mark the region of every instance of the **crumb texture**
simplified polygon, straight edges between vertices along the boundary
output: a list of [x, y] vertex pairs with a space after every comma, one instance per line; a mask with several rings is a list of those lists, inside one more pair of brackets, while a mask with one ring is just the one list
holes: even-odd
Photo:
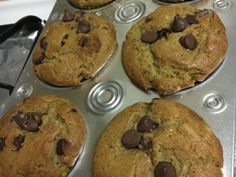
[[154, 90], [162, 95], [170, 94], [189, 87], [194, 86], [196, 82], [201, 82], [215, 70], [223, 60], [227, 52], [228, 44], [224, 25], [218, 16], [214, 11], [207, 9], [201, 10], [189, 5], [182, 5], [172, 5], [162, 6], [158, 8], [152, 13], [138, 21], [129, 31], [123, 44], [122, 57], [123, 66], [127, 74], [134, 83], [144, 90]]
[[82, 11], [74, 13], [66, 10], [62, 19], [51, 24], [43, 31], [43, 32], [35, 48], [33, 56], [34, 70], [39, 79], [56, 86], [78, 86], [84, 81], [92, 78], [108, 61], [111, 57], [116, 47], [116, 32], [113, 24], [105, 19], [92, 13], [83, 13]]
[[68, 0], [70, 3], [76, 7], [83, 9], [92, 9], [100, 7], [105, 5], [115, 0]]
[[79, 157], [82, 151], [85, 139], [86, 129], [84, 122], [77, 108], [73, 104], [66, 100], [56, 96], [51, 95], [47, 96], [36, 96], [30, 97], [15, 106], [0, 119], [0, 177], [58, 177], [67, 176], [69, 172]]
[[[97, 143], [93, 161], [93, 177], [159, 177], [162, 172], [169, 177], [223, 177], [221, 169], [223, 165], [223, 154], [220, 142], [209, 127], [205, 121], [194, 112], [180, 103], [168, 100], [154, 100], [150, 103], [137, 103], [128, 107], [113, 118], [104, 131]], [[160, 170], [164, 168], [165, 170]]]

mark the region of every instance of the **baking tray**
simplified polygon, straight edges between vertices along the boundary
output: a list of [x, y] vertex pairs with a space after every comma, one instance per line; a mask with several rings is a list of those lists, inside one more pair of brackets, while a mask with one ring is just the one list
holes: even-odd
[[[124, 71], [121, 61], [121, 48], [127, 32], [134, 23], [142, 17], [147, 15], [159, 6], [165, 5], [157, 1], [145, 0], [118, 0], [104, 7], [93, 10], [88, 10], [113, 22], [117, 31], [118, 46], [113, 56], [100, 72], [99, 71], [93, 79], [83, 82], [82, 86], [75, 88], [61, 88], [50, 86], [40, 81], [34, 74], [31, 59], [28, 61], [16, 86], [11, 97], [9, 107], [28, 96], [33, 95], [37, 95], [54, 94], [65, 98], [75, 103], [84, 117], [87, 127], [88, 132], [83, 153], [70, 174], [70, 177], [92, 177], [92, 159], [97, 140], [107, 124], [116, 114], [128, 106], [138, 102], [149, 102], [154, 98], [161, 98], [158, 94], [151, 91], [145, 92], [136, 87], [129, 79]], [[199, 8], [207, 8], [214, 9], [220, 16], [226, 27], [229, 43], [228, 52], [223, 63], [213, 75], [203, 82], [194, 87], [165, 97], [182, 103], [192, 109], [205, 119], [220, 140], [223, 147], [224, 163], [223, 171], [224, 177], [233, 177], [234, 173], [234, 157], [235, 113], [235, 100], [236, 74], [235, 70], [236, 62], [235, 58], [236, 54], [235, 45], [236, 47], [236, 36], [234, 32], [236, 28], [236, 23], [234, 18], [236, 17], [236, 8], [233, 4], [233, 0], [217, 0], [213, 1], [199, 0], [192, 4]], [[58, 0], [55, 5], [47, 22], [46, 26], [52, 22], [61, 18], [65, 8], [69, 10], [78, 10], [73, 7], [65, 0]]]

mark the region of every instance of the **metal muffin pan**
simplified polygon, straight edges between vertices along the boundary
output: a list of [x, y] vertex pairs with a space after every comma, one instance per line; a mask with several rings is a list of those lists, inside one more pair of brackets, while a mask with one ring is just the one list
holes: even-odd
[[[39, 95], [54, 94], [65, 98], [77, 105], [85, 120], [87, 127], [87, 138], [85, 144], [84, 150], [69, 176], [72, 177], [92, 177], [92, 160], [97, 140], [107, 124], [116, 114], [128, 106], [137, 102], [149, 102], [154, 98], [161, 98], [158, 94], [152, 91], [144, 92], [134, 85], [127, 76], [122, 66], [121, 59], [121, 48], [127, 32], [134, 23], [140, 18], [149, 14], [159, 6], [163, 5], [155, 1], [147, 0], [118, 0], [98, 9], [88, 10], [113, 22], [117, 31], [118, 46], [113, 56], [100, 72], [92, 79], [83, 83], [82, 86], [75, 88], [60, 88], [47, 85], [38, 79], [34, 73], [32, 63], [30, 58], [25, 67], [11, 97], [10, 103], [6, 110], [17, 102], [31, 95]], [[236, 52], [234, 48], [236, 45], [236, 36], [234, 32], [236, 28], [236, 23], [234, 18], [236, 17], [236, 8], [233, 4], [233, 0], [199, 0], [191, 4], [201, 9], [206, 8], [214, 9], [220, 16], [226, 28], [229, 42], [228, 52], [223, 63], [213, 75], [205, 81], [192, 88], [165, 97], [165, 98], [175, 100], [187, 106], [199, 114], [209, 125], [220, 140], [223, 147], [224, 163], [223, 171], [224, 177], [234, 177], [234, 159], [235, 125], [235, 102], [236, 74], [235, 70], [236, 62], [235, 58]], [[58, 0], [55, 5], [48, 20], [46, 25], [62, 17], [64, 9], [73, 10], [79, 10], [72, 6], [65, 0]]]

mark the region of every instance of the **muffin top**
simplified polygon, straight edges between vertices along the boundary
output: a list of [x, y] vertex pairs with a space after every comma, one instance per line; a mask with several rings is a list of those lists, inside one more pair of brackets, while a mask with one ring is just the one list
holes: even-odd
[[80, 155], [82, 151], [85, 139], [86, 129], [84, 122], [77, 108], [67, 100], [53, 95], [47, 96], [38, 96], [30, 97], [19, 103], [9, 110], [0, 120], [0, 177], [24, 177], [28, 176], [33, 177], [62, 177], [67, 176], [73, 166]]
[[179, 103], [169, 100], [159, 100], [155, 99], [150, 103], [146, 103], [140, 102], [130, 106], [115, 116], [105, 129], [97, 143], [93, 161], [93, 177], [109, 177], [113, 176], [120, 177], [187, 177], [223, 177], [221, 169], [223, 165], [223, 154], [220, 142], [204, 120], [190, 109]]
[[78, 8], [83, 9], [92, 9], [101, 7], [115, 0], [68, 0], [72, 5]]
[[81, 11], [73, 13], [65, 9], [64, 15], [62, 19], [51, 24], [43, 31], [34, 51], [32, 59], [34, 66], [34, 70], [39, 79], [47, 83], [57, 86], [76, 86], [80, 85], [82, 81], [90, 79], [102, 68], [112, 55], [116, 47], [116, 34], [114, 26], [112, 23], [92, 13], [85, 13]]
[[123, 66], [127, 74], [134, 83], [144, 90], [154, 90], [162, 95], [170, 94], [189, 87], [194, 86], [196, 82], [201, 82], [220, 65], [227, 51], [228, 44], [224, 26], [222, 22], [214, 11], [207, 9], [201, 10], [189, 5], [183, 4], [177, 5], [168, 5], [157, 8], [154, 12], [138, 21], [129, 31], [123, 44], [122, 57]]

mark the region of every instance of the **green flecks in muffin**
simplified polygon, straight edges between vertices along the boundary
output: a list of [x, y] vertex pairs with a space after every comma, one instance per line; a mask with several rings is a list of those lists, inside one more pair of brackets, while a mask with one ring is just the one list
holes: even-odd
[[59, 177], [67, 177], [69, 174], [70, 170], [67, 166], [61, 173]]

